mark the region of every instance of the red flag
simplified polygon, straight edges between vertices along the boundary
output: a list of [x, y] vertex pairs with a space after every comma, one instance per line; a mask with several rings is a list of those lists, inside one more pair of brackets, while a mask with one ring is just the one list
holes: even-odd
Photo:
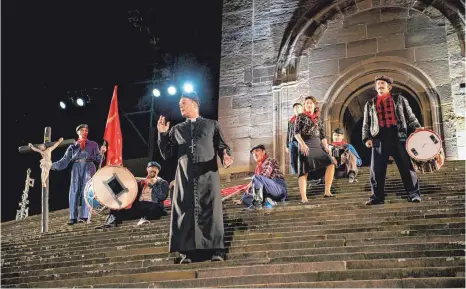
[[108, 144], [106, 161], [106, 165], [122, 165], [122, 137], [120, 125], [118, 109], [117, 92], [117, 85], [115, 85], [112, 99], [106, 125], [104, 136], [104, 140], [106, 140]]

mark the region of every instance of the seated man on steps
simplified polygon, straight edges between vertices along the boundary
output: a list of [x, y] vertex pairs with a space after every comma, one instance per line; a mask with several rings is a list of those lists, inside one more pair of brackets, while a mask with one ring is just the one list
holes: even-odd
[[344, 139], [344, 131], [340, 128], [334, 129], [333, 136], [332, 135], [333, 141], [330, 143], [332, 155], [332, 159], [336, 162], [335, 178], [349, 177], [349, 183], [355, 183], [358, 172], [358, 167], [362, 166], [362, 161], [358, 154], [356, 150], [352, 145], [347, 143]]
[[257, 163], [253, 178], [248, 187], [248, 189], [240, 200], [234, 201], [235, 204], [243, 204], [249, 208], [253, 207], [257, 209], [261, 209], [263, 205], [270, 208], [276, 205], [276, 201], [284, 201], [288, 196], [287, 187], [283, 175], [276, 160], [268, 156], [263, 145], [260, 144], [252, 148], [250, 152]]
[[137, 224], [139, 226], [150, 221], [147, 219], [154, 219], [167, 214], [164, 208], [163, 202], [167, 199], [169, 187], [168, 182], [157, 176], [162, 168], [159, 163], [153, 161], [148, 163], [147, 168], [147, 177], [138, 183], [138, 194], [134, 202], [130, 208], [121, 210], [111, 210], [106, 220], [104, 225], [95, 228], [98, 229], [116, 227], [126, 215], [134, 215], [141, 218]]

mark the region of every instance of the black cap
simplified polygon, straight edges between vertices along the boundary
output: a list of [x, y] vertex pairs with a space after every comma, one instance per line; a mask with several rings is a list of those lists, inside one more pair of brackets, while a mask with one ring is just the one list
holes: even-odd
[[393, 79], [388, 76], [384, 75], [379, 75], [375, 77], [375, 81], [380, 80], [386, 81], [388, 84], [392, 85], [394, 81], [393, 80]]
[[154, 161], [152, 161], [147, 164], [147, 168], [155, 166], [156, 167], [160, 170], [161, 170], [161, 166], [158, 162]]
[[184, 98], [188, 98], [194, 101], [198, 104], [199, 107], [200, 105], [200, 101], [199, 97], [198, 97], [196, 92], [192, 91], [193, 92], [183, 92], [181, 97]]
[[298, 105], [303, 106], [300, 102], [297, 102], [293, 104], [293, 108]]
[[77, 132], [82, 128], [88, 128], [88, 125], [86, 124], [81, 124], [76, 127], [76, 132]]
[[334, 130], [333, 133], [340, 134], [344, 134], [344, 130], [342, 128], [338, 128]]
[[257, 145], [252, 148], [251, 148], [250, 152], [252, 155], [252, 152], [256, 149], [260, 149], [265, 150], [265, 146], [261, 144]]

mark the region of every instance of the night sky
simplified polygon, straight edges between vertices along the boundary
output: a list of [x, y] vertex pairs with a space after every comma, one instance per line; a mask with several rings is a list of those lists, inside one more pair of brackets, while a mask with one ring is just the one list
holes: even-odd
[[[60, 137], [77, 139], [75, 129], [78, 124], [85, 123], [89, 124], [89, 139], [102, 144], [103, 136], [114, 85], [119, 85], [118, 97], [123, 138], [123, 159], [148, 157], [148, 148], [121, 113], [145, 110], [140, 104], [150, 102], [152, 89], [157, 86], [162, 92], [161, 97], [154, 100], [157, 119], [160, 114], [169, 115], [173, 124], [182, 120], [178, 108], [179, 94], [170, 97], [166, 92], [168, 84], [174, 84], [180, 92], [185, 81], [191, 81], [201, 100], [201, 114], [208, 118], [217, 119], [219, 66], [220, 62], [222, 1], [216, 0], [191, 1], [187, 0], [153, 1], [2, 1], [2, 80], [1, 84], [2, 134], [1, 150], [2, 156], [2, 192], [1, 197], [2, 221], [14, 220], [24, 187], [27, 168], [31, 168], [36, 184], [29, 190], [30, 214], [40, 214], [41, 199], [39, 153], [19, 154], [18, 147], [30, 143], [38, 144], [43, 141], [44, 127], [52, 126], [52, 141]], [[68, 193], [70, 178], [70, 168], [60, 172], [50, 171], [50, 211], [68, 208]], [[154, 61], [160, 63], [161, 55], [180, 59], [170, 81], [158, 78], [159, 83], [150, 83]], [[66, 111], [59, 108], [59, 100], [67, 101], [67, 95], [84, 90], [92, 101], [83, 108], [76, 108], [69, 102]], [[174, 177], [174, 162], [163, 161], [155, 145], [154, 160], [160, 161], [163, 167], [161, 176], [170, 182]], [[130, 117], [147, 141], [149, 133], [149, 113]], [[127, 18], [136, 8], [143, 17], [143, 24], [149, 28], [150, 35], [136, 27]], [[63, 147], [52, 152], [52, 160], [56, 161], [62, 157], [67, 148]], [[158, 51], [148, 42], [152, 35], [158, 38]]]

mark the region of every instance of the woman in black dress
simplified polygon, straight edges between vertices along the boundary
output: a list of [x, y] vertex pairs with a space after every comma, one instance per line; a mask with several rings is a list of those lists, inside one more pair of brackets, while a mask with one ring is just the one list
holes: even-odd
[[326, 168], [325, 173], [325, 192], [324, 197], [334, 197], [330, 191], [334, 176], [335, 166], [331, 158], [326, 138], [324, 133], [323, 124], [319, 116], [321, 112], [317, 106], [317, 101], [313, 96], [305, 97], [304, 108], [304, 112], [297, 117], [295, 124], [295, 138], [297, 139], [300, 152], [298, 162], [298, 183], [303, 204], [308, 202], [306, 193], [308, 173], [314, 173], [321, 169]]

